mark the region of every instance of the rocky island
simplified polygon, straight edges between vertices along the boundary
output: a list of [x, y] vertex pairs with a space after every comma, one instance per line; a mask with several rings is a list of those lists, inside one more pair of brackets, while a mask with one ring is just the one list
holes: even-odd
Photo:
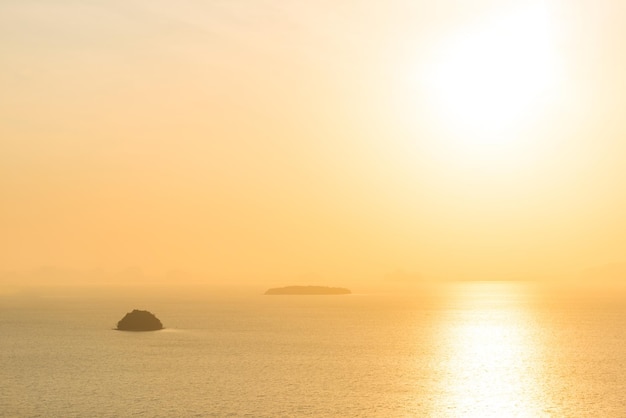
[[285, 287], [279, 288], [274, 288], [268, 289], [265, 293], [265, 295], [340, 295], [351, 294], [350, 290], [346, 288], [333, 287], [319, 286], [289, 286]]
[[128, 331], [154, 331], [163, 329], [163, 326], [161, 322], [155, 315], [148, 311], [136, 309], [128, 313], [117, 323], [117, 330]]

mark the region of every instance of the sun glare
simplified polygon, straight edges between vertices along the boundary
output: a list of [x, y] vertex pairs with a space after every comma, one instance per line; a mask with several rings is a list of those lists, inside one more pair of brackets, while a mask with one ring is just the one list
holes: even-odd
[[540, 368], [534, 369], [528, 365], [540, 366], [540, 349], [532, 333], [533, 314], [526, 307], [528, 292], [518, 284], [498, 282], [476, 282], [461, 285], [456, 289], [457, 307], [450, 316], [446, 328], [450, 333], [445, 340], [449, 343], [446, 353], [447, 362], [437, 411], [448, 412], [448, 416], [487, 417], [525, 416], [534, 417], [543, 415], [542, 396], [538, 374]]
[[461, 134], [464, 140], [493, 142], [512, 138], [514, 131], [539, 114], [554, 92], [556, 76], [548, 13], [544, 6], [534, 6], [498, 14], [468, 26], [450, 36], [438, 48], [425, 81], [441, 121], [446, 128]]

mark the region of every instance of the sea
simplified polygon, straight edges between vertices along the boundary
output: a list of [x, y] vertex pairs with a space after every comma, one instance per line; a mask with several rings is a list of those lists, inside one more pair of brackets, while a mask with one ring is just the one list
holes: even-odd
[[[580, 294], [541, 291], [526, 283], [496, 282], [463, 282], [426, 290], [414, 289], [403, 292], [369, 292], [340, 296], [264, 296], [261, 291], [157, 291], [118, 289], [78, 291], [59, 289], [47, 292], [17, 292], [0, 296], [0, 417], [626, 417], [626, 298], [619, 295]], [[116, 322], [133, 309], [148, 309], [162, 321], [166, 329], [153, 332], [116, 332]]]

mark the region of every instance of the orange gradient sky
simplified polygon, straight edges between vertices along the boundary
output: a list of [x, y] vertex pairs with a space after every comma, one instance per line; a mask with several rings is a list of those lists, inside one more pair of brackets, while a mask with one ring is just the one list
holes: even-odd
[[622, 118], [626, 104], [626, 3], [617, 0], [491, 1], [209, 1], [110, 1], [104, 2], [5, 0], [0, 5], [0, 271], [27, 271], [46, 266], [83, 270], [121, 270], [133, 265], [155, 275], [179, 268], [217, 283], [284, 281], [303, 276], [337, 282], [367, 280], [401, 269], [425, 280], [462, 279], [559, 279], [571, 277], [588, 268], [626, 261], [626, 126]]

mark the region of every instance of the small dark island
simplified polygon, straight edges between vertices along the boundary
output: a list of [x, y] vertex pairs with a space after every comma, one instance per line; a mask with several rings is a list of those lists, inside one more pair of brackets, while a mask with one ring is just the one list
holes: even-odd
[[163, 326], [161, 322], [155, 315], [148, 311], [134, 309], [132, 312], [127, 313], [117, 324], [117, 330], [128, 331], [154, 331], [163, 329]]
[[265, 293], [265, 295], [340, 295], [351, 294], [351, 290], [344, 288], [320, 286], [288, 286], [286, 287], [278, 288], [274, 288], [268, 289]]

